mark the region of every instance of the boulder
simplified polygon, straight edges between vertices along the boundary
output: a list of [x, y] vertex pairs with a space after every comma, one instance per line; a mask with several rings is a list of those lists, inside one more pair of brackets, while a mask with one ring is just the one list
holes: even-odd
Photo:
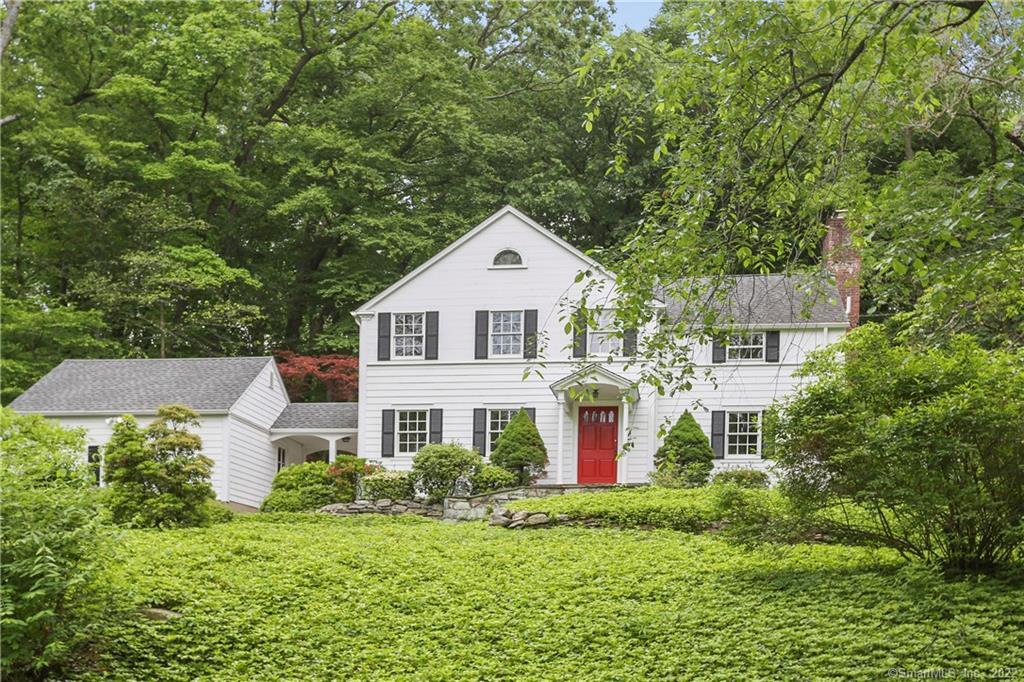
[[511, 521], [506, 528], [513, 529], [521, 528], [525, 526], [525, 520], [519, 520], [515, 521]]
[[525, 526], [537, 526], [546, 524], [549, 522], [549, 518], [547, 514], [543, 513], [536, 513], [529, 516], [525, 521]]
[[512, 522], [524, 521], [530, 516], [531, 512], [519, 511], [512, 514], [511, 518]]
[[497, 526], [507, 526], [511, 523], [511, 519], [500, 513], [494, 513], [491, 518], [490, 525]]
[[566, 514], [562, 513], [556, 515], [555, 520], [558, 522], [563, 523], [568, 521], [570, 517]]

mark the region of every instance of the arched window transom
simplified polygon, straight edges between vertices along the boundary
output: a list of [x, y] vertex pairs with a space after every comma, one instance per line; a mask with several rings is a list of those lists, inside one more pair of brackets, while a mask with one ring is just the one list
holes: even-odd
[[499, 252], [494, 258], [493, 265], [498, 266], [519, 266], [523, 264], [522, 258], [517, 251], [510, 249], [506, 249]]

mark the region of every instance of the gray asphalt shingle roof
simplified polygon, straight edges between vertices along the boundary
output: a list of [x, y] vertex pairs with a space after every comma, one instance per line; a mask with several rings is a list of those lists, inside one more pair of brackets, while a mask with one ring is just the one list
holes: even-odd
[[272, 428], [277, 429], [311, 429], [315, 428], [332, 429], [357, 429], [358, 415], [358, 403], [331, 402], [333, 403], [292, 403], [288, 405], [277, 419]]
[[142, 359], [100, 360], [65, 360], [12, 402], [11, 407], [20, 412], [85, 412], [118, 413], [151, 411], [164, 404], [184, 404], [199, 411], [227, 411], [273, 358], [267, 357], [240, 357], [234, 358]]
[[[766, 275], [744, 275], [728, 277], [715, 292], [700, 292], [697, 297], [706, 296], [721, 321], [742, 325], [801, 324], [846, 324], [848, 319], [835, 284], [828, 278], [796, 275], [770, 274]], [[671, 295], [672, 291], [686, 292], [693, 288], [684, 280], [674, 286], [664, 297], [668, 318], [674, 321], [682, 319], [689, 311], [692, 317], [701, 307], [697, 301], [686, 302], [683, 298]], [[693, 280], [705, 284], [704, 280]]]

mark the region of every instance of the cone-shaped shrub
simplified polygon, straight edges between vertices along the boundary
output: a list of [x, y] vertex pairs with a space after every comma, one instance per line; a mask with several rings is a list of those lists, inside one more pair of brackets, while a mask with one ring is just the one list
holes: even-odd
[[490, 463], [516, 474], [520, 485], [528, 485], [542, 475], [547, 461], [547, 451], [539, 432], [525, 409], [521, 409], [509, 422], [498, 438], [490, 459]]
[[713, 453], [708, 439], [691, 413], [687, 411], [682, 414], [665, 438], [664, 442], [655, 454], [655, 464], [659, 474], [683, 478], [684, 485], [701, 485], [706, 483], [713, 467]]

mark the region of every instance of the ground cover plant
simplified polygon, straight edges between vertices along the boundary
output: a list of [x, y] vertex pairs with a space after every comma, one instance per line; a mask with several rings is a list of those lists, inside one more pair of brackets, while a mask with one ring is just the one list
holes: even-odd
[[703, 531], [722, 518], [722, 512], [718, 503], [718, 489], [710, 487], [688, 489], [680, 488], [665, 488], [652, 486], [591, 493], [578, 493], [542, 498], [530, 498], [509, 503], [508, 508], [514, 511], [537, 511], [551, 515], [566, 514], [571, 520], [599, 522], [606, 525], [621, 527], [653, 527], [695, 532]]
[[137, 607], [166, 606], [182, 615], [165, 623], [123, 616], [104, 622], [104, 647], [76, 679], [397, 680], [879, 679], [891, 669], [963, 668], [986, 674], [1024, 659], [1024, 612], [1021, 583], [989, 576], [951, 582], [921, 565], [908, 565], [890, 550], [821, 545], [742, 547], [713, 536], [663, 531], [562, 528], [516, 534], [479, 524], [444, 524], [412, 518], [338, 518], [315, 515], [262, 514], [205, 529], [130, 532], [108, 579]]

